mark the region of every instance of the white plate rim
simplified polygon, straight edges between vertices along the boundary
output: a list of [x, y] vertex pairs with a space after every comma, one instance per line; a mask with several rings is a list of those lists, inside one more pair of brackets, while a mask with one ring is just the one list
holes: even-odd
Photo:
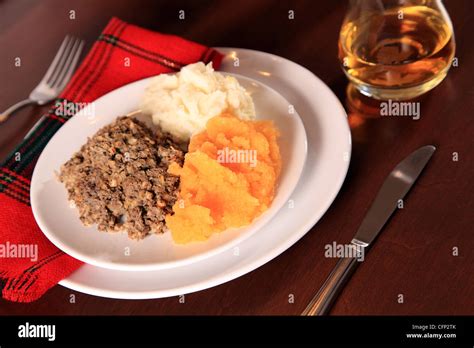
[[[286, 64], [292, 64], [305, 71], [324, 89], [329, 93], [335, 102], [339, 109], [339, 113], [345, 116], [344, 126], [347, 139], [346, 147], [347, 159], [346, 164], [336, 180], [335, 189], [327, 200], [327, 204], [321, 210], [319, 215], [313, 215], [297, 228], [298, 233], [294, 232], [283, 242], [268, 250], [266, 254], [254, 258], [243, 267], [241, 267], [231, 272], [215, 276], [190, 285], [186, 285], [165, 290], [134, 291], [134, 292], [103, 289], [83, 284], [70, 279], [71, 276], [60, 281], [59, 284], [72, 290], [81, 292], [92, 295], [111, 298], [122, 299], [150, 299], [167, 297], [190, 293], [202, 290], [225, 283], [244, 275], [258, 268], [278, 256], [293, 245], [307, 233], [321, 218], [327, 211], [340, 191], [346, 177], [349, 167], [352, 151], [352, 145], [350, 128], [347, 119], [347, 115], [342, 105], [338, 99], [328, 86], [319, 78], [308, 69], [288, 59], [266, 52], [251, 49], [227, 47], [215, 47], [224, 54], [228, 54], [233, 51], [265, 56], [269, 58], [282, 61]], [[288, 99], [285, 94], [277, 91]], [[213, 257], [218, 257], [221, 255], [217, 255]], [[253, 238], [249, 238], [247, 242]]]

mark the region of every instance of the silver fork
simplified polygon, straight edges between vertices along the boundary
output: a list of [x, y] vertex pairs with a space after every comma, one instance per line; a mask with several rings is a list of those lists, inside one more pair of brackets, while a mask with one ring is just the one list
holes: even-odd
[[46, 73], [40, 82], [30, 94], [28, 98], [13, 105], [0, 114], [0, 123], [5, 121], [13, 112], [22, 107], [31, 104], [43, 105], [55, 99], [62, 91], [70, 79], [77, 65], [84, 45], [84, 41], [67, 35], [61, 45]]

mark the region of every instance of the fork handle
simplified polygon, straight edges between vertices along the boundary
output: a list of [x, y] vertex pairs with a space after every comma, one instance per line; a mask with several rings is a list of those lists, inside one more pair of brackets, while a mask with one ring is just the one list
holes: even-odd
[[313, 316], [326, 315], [332, 307], [332, 305], [347, 281], [355, 270], [359, 263], [357, 258], [341, 258], [325, 282], [316, 295], [315, 295], [302, 314], [304, 316]]
[[0, 115], [0, 123], [1, 123], [7, 120], [10, 115], [11, 114], [17, 110], [29, 104], [32, 104], [37, 102], [33, 100], [32, 100], [28, 98], [28, 99], [23, 100], [11, 106], [2, 113]]

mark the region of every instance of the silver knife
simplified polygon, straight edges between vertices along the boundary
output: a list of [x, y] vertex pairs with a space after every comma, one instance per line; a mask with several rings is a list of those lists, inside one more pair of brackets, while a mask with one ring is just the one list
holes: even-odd
[[363, 257], [390, 217], [397, 208], [399, 200], [403, 199], [415, 182], [430, 159], [436, 149], [433, 145], [426, 145], [416, 150], [398, 164], [391, 172], [385, 180], [356, 234], [349, 245], [353, 251], [350, 257], [341, 258], [323, 285], [303, 312], [302, 315], [324, 315], [328, 313], [332, 305], [345, 284], [359, 264], [358, 260]]

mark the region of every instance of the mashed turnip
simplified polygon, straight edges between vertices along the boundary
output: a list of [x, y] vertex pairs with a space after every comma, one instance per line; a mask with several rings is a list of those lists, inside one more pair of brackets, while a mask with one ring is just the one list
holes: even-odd
[[[282, 163], [277, 140], [279, 133], [272, 121], [243, 121], [226, 113], [210, 120], [204, 131], [193, 136], [182, 167], [173, 162], [168, 169], [169, 173], [180, 177], [180, 186], [179, 199], [173, 207], [174, 214], [166, 216], [166, 222], [176, 243], [181, 244], [206, 240], [213, 234], [229, 229], [246, 226], [268, 209], [274, 199], [276, 184]], [[239, 153], [256, 153], [256, 161], [250, 161], [251, 156], [237, 157]]]

